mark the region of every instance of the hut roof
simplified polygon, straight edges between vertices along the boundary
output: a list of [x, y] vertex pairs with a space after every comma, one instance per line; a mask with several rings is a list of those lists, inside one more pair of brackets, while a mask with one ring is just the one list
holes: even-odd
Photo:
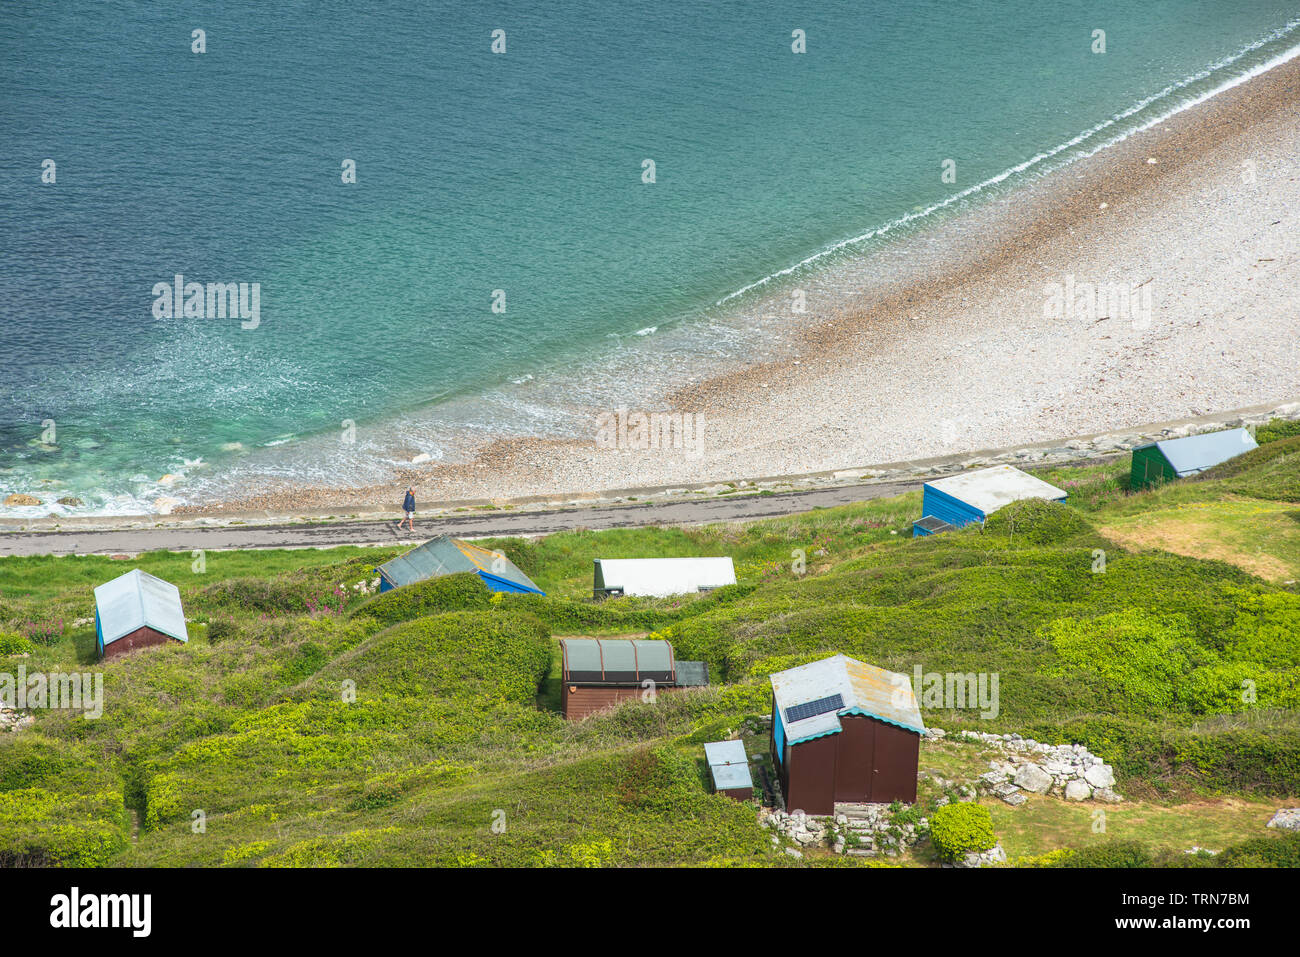
[[107, 645], [143, 627], [148, 627], [184, 643], [188, 640], [185, 618], [178, 588], [173, 584], [137, 569], [94, 588], [98, 625], [103, 644]]
[[923, 734], [925, 730], [909, 677], [904, 674], [891, 672], [842, 655], [836, 656], [770, 675], [770, 680], [787, 741], [790, 745], [842, 731], [839, 717], [859, 714]]
[[700, 687], [709, 685], [709, 673], [707, 663], [702, 661], [689, 661], [675, 660], [677, 685], [681, 687]]
[[539, 588], [503, 554], [443, 535], [430, 540], [406, 553], [379, 566], [378, 570], [393, 586], [400, 587], [435, 577], [463, 572], [484, 573], [504, 580], [528, 590], [540, 593]]
[[[1178, 476], [1182, 477], [1202, 471], [1258, 447], [1257, 443], [1246, 429], [1239, 428], [1153, 442]], [[1151, 448], [1147, 445], [1138, 448]]]
[[986, 516], [1014, 501], [1029, 498], [1040, 498], [1059, 501], [1068, 497], [1065, 491], [1009, 465], [1000, 465], [988, 468], [965, 472], [926, 483], [928, 487], [944, 493], [980, 510]]
[[660, 558], [638, 559], [595, 559], [594, 583], [596, 590], [621, 588], [625, 595], [660, 597], [696, 592], [703, 588], [713, 588], [736, 583], [733, 559], [725, 557]]
[[706, 759], [709, 765], [715, 789], [720, 791], [754, 787], [743, 742], [738, 740], [721, 741], [704, 744]]
[[560, 639], [562, 662], [562, 681], [587, 684], [636, 684], [647, 678], [664, 683], [676, 682], [676, 670], [672, 646], [668, 641], [631, 639], [567, 639]]

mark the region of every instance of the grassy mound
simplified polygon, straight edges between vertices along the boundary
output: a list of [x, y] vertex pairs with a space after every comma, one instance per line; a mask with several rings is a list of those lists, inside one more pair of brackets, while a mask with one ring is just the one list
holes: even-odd
[[463, 611], [422, 618], [388, 628], [320, 671], [311, 679], [315, 687], [336, 687], [345, 679], [353, 682], [359, 695], [436, 695], [453, 699], [489, 699], [531, 703], [551, 664], [551, 639], [545, 626], [530, 615], [511, 612]]
[[1028, 499], [1009, 504], [991, 515], [985, 524], [986, 533], [1004, 536], [1010, 539], [1019, 538], [1033, 545], [1060, 545], [1090, 534], [1094, 528], [1085, 516], [1068, 504], [1040, 499]]
[[362, 603], [351, 612], [353, 617], [366, 617], [382, 624], [392, 624], [444, 612], [488, 607], [492, 594], [478, 575], [469, 571], [431, 579], [378, 594]]

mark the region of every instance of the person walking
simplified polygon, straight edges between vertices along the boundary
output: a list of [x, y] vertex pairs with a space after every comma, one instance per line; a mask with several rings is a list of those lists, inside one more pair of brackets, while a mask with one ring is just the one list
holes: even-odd
[[405, 496], [403, 504], [403, 509], [405, 513], [405, 519], [399, 521], [397, 524], [399, 531], [404, 520], [407, 523], [410, 530], [413, 534], [413, 518], [416, 506], [413, 487], [408, 487]]

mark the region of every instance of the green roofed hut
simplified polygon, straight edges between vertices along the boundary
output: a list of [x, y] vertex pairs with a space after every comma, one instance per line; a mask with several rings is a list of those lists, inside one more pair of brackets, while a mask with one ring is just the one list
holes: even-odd
[[466, 572], [477, 574], [490, 590], [501, 592], [545, 594], [503, 554], [443, 535], [430, 540], [414, 549], [376, 568], [380, 578], [380, 592], [447, 575]]
[[1130, 488], [1135, 491], [1196, 474], [1259, 447], [1255, 440], [1245, 428], [1238, 428], [1160, 441], [1137, 447], [1133, 449]]
[[564, 716], [574, 721], [629, 700], [639, 700], [646, 691], [673, 691], [708, 685], [708, 671], [705, 662], [677, 662], [671, 643], [660, 640], [614, 639], [560, 639], [562, 666], [561, 704]]

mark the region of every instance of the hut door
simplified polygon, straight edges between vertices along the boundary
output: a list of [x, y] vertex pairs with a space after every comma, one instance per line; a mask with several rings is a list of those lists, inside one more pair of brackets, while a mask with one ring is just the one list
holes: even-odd
[[871, 785], [874, 756], [873, 722], [861, 716], [849, 716], [841, 719], [842, 732], [833, 736], [837, 745], [835, 776], [835, 800], [841, 802], [872, 802]]
[[919, 735], [881, 723], [874, 722], [874, 766], [871, 785], [872, 802], [887, 803], [897, 800], [907, 803], [914, 803], [916, 799]]

